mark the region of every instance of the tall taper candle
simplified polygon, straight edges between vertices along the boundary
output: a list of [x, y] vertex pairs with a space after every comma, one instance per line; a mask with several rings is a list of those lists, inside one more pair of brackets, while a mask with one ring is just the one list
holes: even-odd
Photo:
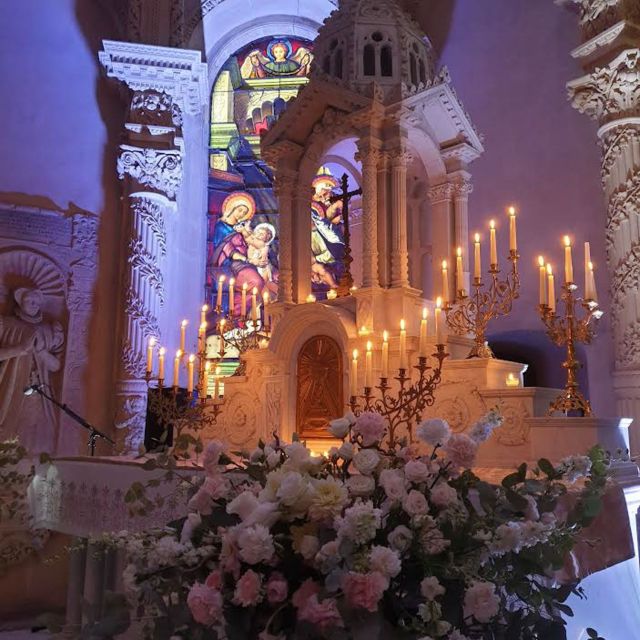
[[593, 263], [589, 261], [588, 266], [588, 279], [587, 277], [588, 287], [587, 285], [585, 296], [587, 300], [591, 300], [597, 303], [597, 293], [595, 280], [594, 267]]
[[180, 362], [182, 356], [182, 352], [179, 348], [176, 352], [174, 361], [173, 376], [173, 386], [177, 388], [179, 386], [179, 382]]
[[463, 291], [464, 289], [463, 259], [462, 258], [462, 248], [458, 246], [457, 250], [456, 263], [456, 288], [458, 292]]
[[517, 251], [517, 242], [516, 219], [516, 211], [515, 207], [511, 206], [508, 210], [509, 219], [510, 223], [510, 251], [515, 252]]
[[216, 367], [214, 371], [214, 386], [213, 397], [214, 403], [218, 403], [219, 398], [220, 394], [220, 367]]
[[569, 236], [565, 234], [564, 238], [565, 254], [565, 283], [573, 283], [574, 281], [573, 267], [572, 256], [571, 241]]
[[217, 296], [216, 301], [216, 309], [222, 309], [222, 304], [223, 288], [225, 280], [226, 279], [224, 275], [221, 275], [218, 280]]
[[151, 374], [153, 367], [153, 353], [156, 342], [156, 338], [152, 336], [148, 338], [147, 351], [147, 355], [146, 370], [148, 374]]
[[220, 322], [220, 329], [219, 336], [220, 352], [219, 350], [220, 357], [223, 357], [225, 352], [225, 340], [224, 336], [225, 332], [226, 320], [222, 319]]
[[547, 268], [548, 292], [548, 307], [550, 308], [551, 312], [555, 313], [556, 307], [555, 285], [553, 272], [551, 264], [547, 263], [546, 268]]
[[591, 270], [590, 270], [589, 266], [591, 263], [590, 246], [590, 242], [584, 242], [584, 263], [585, 285], [585, 295], [586, 299], [591, 299], [589, 295]]
[[241, 317], [245, 320], [247, 313], [247, 294], [248, 284], [245, 282], [242, 287], [241, 296]]
[[490, 220], [490, 263], [491, 267], [497, 266], [498, 263], [497, 248], [496, 229], [494, 220]]
[[442, 316], [442, 300], [439, 296], [436, 301], [435, 319], [436, 337], [436, 344], [444, 344], [444, 322]]
[[388, 340], [389, 336], [386, 330], [383, 333], [382, 357], [381, 376], [383, 378], [388, 379], [389, 375], [389, 344]]
[[235, 278], [230, 278], [229, 285], [229, 298], [228, 302], [229, 306], [229, 315], [232, 316], [234, 315], [235, 307]]
[[204, 304], [201, 308], [201, 312], [200, 321], [201, 324], [207, 321], [207, 314], [209, 310], [209, 306], [208, 304]]
[[474, 279], [476, 282], [480, 282], [482, 277], [481, 260], [481, 254], [480, 235], [476, 232], [474, 239]]
[[186, 342], [186, 328], [188, 324], [188, 322], [185, 318], [181, 323], [180, 340], [180, 349], [184, 354]]
[[188, 360], [188, 383], [187, 390], [190, 395], [193, 391], [194, 387], [194, 369], [195, 355], [190, 353]]
[[442, 260], [442, 297], [446, 304], [449, 300], [449, 293], [450, 289], [449, 286], [448, 269], [448, 265], [447, 260]]
[[373, 359], [372, 348], [373, 346], [371, 341], [367, 341], [367, 347], [365, 365], [365, 387], [369, 388], [373, 388], [373, 366], [372, 357]]
[[198, 352], [204, 352], [206, 347], [206, 338], [207, 322], [202, 322], [199, 327], [198, 338]]
[[257, 296], [258, 290], [255, 286], [252, 291], [252, 299], [251, 318], [254, 324], [254, 329], [257, 322], [258, 317], [257, 302]]
[[547, 292], [546, 288], [547, 280], [547, 274], [543, 255], [538, 257], [539, 271], [539, 304], [543, 306], [547, 305]]
[[408, 370], [408, 362], [406, 344], [406, 326], [405, 321], [403, 318], [400, 322], [400, 340], [399, 347], [400, 351], [399, 366], [400, 369]]
[[354, 348], [353, 353], [353, 357], [351, 363], [350, 388], [350, 393], [351, 397], [356, 397], [358, 394], [358, 350]]
[[269, 298], [269, 294], [266, 290], [263, 294], [263, 328], [267, 328], [269, 325], [268, 312]]
[[166, 350], [163, 346], [159, 350], [159, 354], [158, 365], [159, 369], [158, 373], [158, 377], [160, 380], [164, 380], [165, 374], [165, 358]]
[[420, 326], [419, 347], [419, 357], [425, 358], [428, 356], [427, 351], [428, 316], [428, 309], [425, 307], [422, 312], [422, 317]]

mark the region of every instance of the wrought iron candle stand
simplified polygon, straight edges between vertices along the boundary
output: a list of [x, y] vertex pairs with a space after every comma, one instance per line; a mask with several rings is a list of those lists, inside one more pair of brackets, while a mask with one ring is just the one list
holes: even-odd
[[[563, 392], [550, 406], [548, 415], [559, 412], [567, 415], [571, 412], [580, 412], [585, 418], [593, 415], [590, 403], [580, 391], [577, 376], [578, 371], [582, 366], [576, 355], [576, 343], [590, 344], [595, 336], [598, 322], [604, 313], [595, 301], [578, 298], [576, 294], [578, 286], [573, 283], [565, 283], [562, 287], [561, 299], [565, 307], [564, 316], [560, 316], [547, 305], [539, 305], [539, 311], [550, 338], [557, 346], [565, 346], [567, 351], [567, 358], [563, 365], [567, 372], [567, 383]], [[579, 307], [583, 308], [585, 315], [581, 318], [577, 317]]]
[[456, 335], [462, 336], [470, 333], [474, 334], [474, 344], [467, 358], [491, 358], [495, 357], [486, 340], [486, 332], [488, 324], [492, 319], [509, 314], [512, 309], [514, 300], [519, 297], [520, 279], [518, 268], [519, 253], [511, 249], [508, 259], [512, 265], [505, 280], [499, 280], [500, 270], [497, 264], [492, 264], [488, 272], [491, 281], [487, 289], [481, 278], [474, 278], [472, 285], [476, 292], [469, 296], [462, 290], [458, 291], [456, 301], [452, 304], [448, 303], [444, 309], [446, 313], [448, 327]]
[[379, 385], [375, 388], [365, 387], [363, 396], [351, 396], [350, 401], [350, 409], [356, 416], [365, 411], [376, 412], [385, 418], [388, 424], [388, 439], [390, 447], [395, 447], [399, 442], [398, 432], [403, 425], [411, 443], [413, 439], [413, 426], [419, 424], [426, 408], [433, 405], [435, 401], [435, 391], [441, 380], [443, 362], [449, 356], [443, 344], [436, 345], [437, 352], [433, 356], [438, 363], [433, 367], [429, 366], [427, 357], [419, 357], [417, 365], [413, 367], [419, 374], [417, 381], [413, 381], [410, 370], [402, 368], [398, 370], [398, 376], [392, 379], [397, 381], [398, 385], [393, 385], [389, 378], [381, 377]]

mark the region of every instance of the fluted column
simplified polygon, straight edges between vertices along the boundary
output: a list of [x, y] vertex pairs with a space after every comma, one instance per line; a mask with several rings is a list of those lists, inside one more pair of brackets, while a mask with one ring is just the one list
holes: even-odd
[[580, 23], [585, 42], [571, 53], [583, 63], [587, 75], [568, 83], [569, 98], [576, 109], [599, 123], [598, 137], [602, 150], [602, 181], [607, 207], [606, 232], [606, 251], [611, 284], [611, 311], [615, 358], [614, 388], [616, 393], [618, 414], [635, 418], [630, 431], [632, 452], [640, 451], [640, 31], [636, 26], [640, 17], [640, 4], [624, 0], [576, 0], [580, 13]]
[[463, 267], [465, 282], [465, 289], [468, 293], [470, 289], [469, 231], [468, 210], [469, 195], [473, 192], [473, 186], [468, 173], [461, 171], [455, 175], [452, 182], [454, 191], [453, 197], [454, 205], [455, 235], [455, 247], [461, 247], [463, 252]]
[[409, 287], [409, 261], [407, 227], [407, 168], [412, 156], [403, 149], [399, 149], [391, 152], [390, 156], [391, 172], [391, 190], [392, 248], [391, 271], [391, 287]]
[[[447, 182], [429, 188], [428, 195], [431, 204], [432, 226], [432, 251], [435, 274], [440, 273], [442, 261], [447, 260], [450, 274], [455, 274], [455, 264], [454, 260], [455, 250], [454, 220], [453, 211], [453, 198], [454, 188], [451, 183]], [[437, 278], [434, 274], [434, 289], [445, 300], [452, 300], [454, 296], [453, 285], [448, 292], [442, 290], [442, 278]], [[452, 280], [450, 276], [449, 281], [451, 286]]]
[[362, 234], [363, 288], [379, 287], [378, 250], [378, 165], [381, 155], [379, 147], [370, 141], [361, 140], [358, 144], [358, 157], [362, 165], [362, 199], [363, 215]]
[[391, 252], [389, 227], [390, 221], [387, 213], [389, 209], [388, 196], [389, 198], [389, 177], [388, 173], [389, 155], [385, 152], [381, 152], [378, 162], [378, 177], [377, 196], [378, 200], [377, 223], [378, 257], [379, 283], [384, 288], [388, 288], [391, 284], [391, 273], [390, 260]]
[[293, 303], [293, 244], [294, 240], [293, 213], [293, 194], [297, 179], [296, 172], [288, 172], [284, 169], [278, 171], [275, 184], [275, 191], [279, 207], [279, 294], [278, 298], [279, 302], [288, 303]]

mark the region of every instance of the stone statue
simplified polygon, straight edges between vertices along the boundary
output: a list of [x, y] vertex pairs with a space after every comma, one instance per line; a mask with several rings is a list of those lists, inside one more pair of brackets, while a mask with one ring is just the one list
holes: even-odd
[[43, 385], [51, 393], [51, 375], [61, 368], [60, 356], [64, 340], [63, 328], [58, 322], [50, 323], [43, 320], [42, 308], [44, 300], [42, 291], [32, 288], [20, 288], [14, 292], [15, 307], [14, 316], [0, 316], [0, 440], [18, 436], [22, 444], [31, 452], [47, 451], [53, 452], [56, 444], [57, 426], [56, 412], [47, 400], [39, 396], [25, 397], [24, 388], [33, 384]]

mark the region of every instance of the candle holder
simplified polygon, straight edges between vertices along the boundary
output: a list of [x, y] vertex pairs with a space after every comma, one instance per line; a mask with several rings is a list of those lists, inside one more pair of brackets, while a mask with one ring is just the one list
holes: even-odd
[[433, 405], [435, 401], [435, 391], [441, 380], [443, 362], [449, 356], [443, 344], [438, 344], [434, 356], [437, 363], [434, 367], [429, 366], [427, 357], [419, 357], [417, 365], [413, 367], [419, 374], [417, 381], [413, 381], [410, 370], [398, 369], [398, 376], [394, 378], [398, 384], [394, 389], [389, 379], [381, 376], [379, 385], [375, 388], [365, 387], [363, 395], [350, 397], [349, 405], [352, 411], [356, 416], [365, 411], [376, 412], [385, 418], [388, 424], [388, 437], [390, 446], [395, 447], [399, 442], [397, 435], [400, 428], [404, 426], [410, 442], [413, 442], [413, 426], [419, 424], [426, 408]]
[[511, 249], [508, 259], [512, 265], [505, 280], [499, 280], [500, 270], [497, 264], [492, 264], [488, 272], [491, 282], [487, 288], [481, 278], [474, 278], [472, 286], [475, 290], [471, 296], [467, 296], [465, 291], [458, 291], [458, 296], [453, 304], [447, 303], [444, 309], [446, 314], [448, 327], [456, 335], [462, 336], [470, 333], [474, 333], [474, 345], [466, 358], [496, 358], [486, 340], [486, 330], [490, 321], [498, 317], [507, 315], [511, 312], [514, 300], [519, 297], [520, 279], [518, 268], [519, 253]]
[[[577, 374], [582, 365], [576, 356], [576, 343], [590, 344], [596, 335], [597, 325], [603, 313], [595, 300], [586, 300], [576, 297], [577, 287], [574, 283], [565, 283], [562, 287], [561, 299], [564, 303], [565, 309], [563, 316], [560, 316], [546, 304], [539, 305], [539, 313], [546, 327], [547, 334], [557, 346], [566, 346], [567, 354], [566, 360], [562, 366], [567, 370], [567, 383], [563, 392], [550, 404], [548, 415], [559, 412], [566, 414], [573, 411], [580, 412], [585, 418], [593, 415], [590, 403], [580, 391], [577, 379]], [[578, 318], [578, 310], [580, 306], [584, 311], [583, 318]]]

